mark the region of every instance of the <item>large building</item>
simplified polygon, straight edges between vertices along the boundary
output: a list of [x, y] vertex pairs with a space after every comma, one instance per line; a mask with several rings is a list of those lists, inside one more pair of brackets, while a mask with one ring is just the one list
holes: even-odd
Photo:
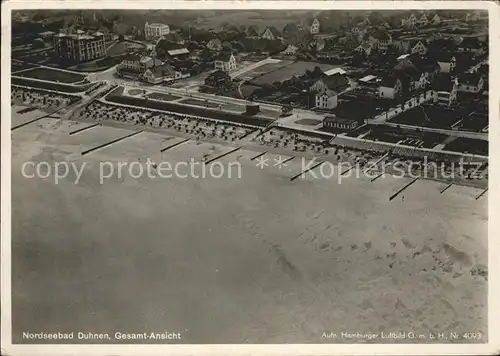
[[63, 60], [76, 63], [88, 61], [100, 58], [106, 56], [106, 44], [104, 34], [100, 32], [86, 32], [79, 30], [74, 33], [58, 33], [53, 36], [54, 49], [57, 55]]
[[150, 24], [146, 21], [144, 31], [145, 39], [148, 40], [157, 40], [170, 33], [170, 28], [169, 26], [165, 24], [155, 23]]

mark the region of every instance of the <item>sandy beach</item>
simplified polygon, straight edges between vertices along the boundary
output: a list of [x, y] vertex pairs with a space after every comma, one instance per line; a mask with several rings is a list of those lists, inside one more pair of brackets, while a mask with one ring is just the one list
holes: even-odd
[[[475, 200], [481, 189], [455, 185], [441, 194], [444, 183], [421, 179], [391, 202], [388, 197], [412, 179], [386, 176], [372, 182], [366, 177], [349, 177], [342, 180], [307, 177], [290, 181], [290, 177], [301, 171], [300, 157], [290, 160], [285, 167], [258, 168], [252, 158], [260, 152], [243, 149], [216, 160], [221, 163], [240, 162], [241, 178], [151, 178], [113, 177], [100, 184], [98, 163], [145, 160], [176, 162], [209, 157], [229, 151], [232, 147], [191, 141], [159, 154], [164, 135], [146, 132], [83, 156], [82, 151], [131, 132], [124, 129], [97, 127], [69, 136], [80, 124], [54, 119], [43, 119], [12, 132], [12, 267], [13, 343], [25, 342], [22, 332], [87, 332], [98, 333], [181, 332], [181, 343], [240, 343], [413, 342], [407, 339], [327, 339], [322, 333], [368, 333], [413, 332], [423, 334], [481, 332], [481, 340], [457, 340], [461, 342], [485, 342], [487, 338], [487, 278], [476, 270], [487, 271], [487, 195]], [[67, 161], [86, 166], [77, 185], [72, 174], [55, 184], [52, 179], [24, 178], [20, 171], [26, 161], [49, 163]], [[94, 342], [119, 343], [114, 339]], [[271, 166], [275, 155], [267, 154]]]

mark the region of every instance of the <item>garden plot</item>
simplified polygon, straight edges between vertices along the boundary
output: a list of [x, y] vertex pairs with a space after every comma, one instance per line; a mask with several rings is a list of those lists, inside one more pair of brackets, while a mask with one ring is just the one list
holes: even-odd
[[55, 69], [43, 68], [39, 67], [37, 68], [31, 69], [15, 74], [16, 75], [21, 77], [32, 78], [42, 80], [64, 83], [75, 83], [83, 81], [85, 79], [85, 75]]
[[282, 82], [289, 79], [293, 76], [299, 77], [304, 74], [308, 70], [312, 71], [316, 66], [320, 67], [323, 71], [327, 71], [334, 68], [338, 67], [337, 65], [325, 64], [318, 63], [314, 62], [307, 62], [299, 61], [294, 63], [278, 69], [271, 72], [263, 75], [251, 81], [250, 84], [258, 85], [261, 86], [267, 84], [271, 84], [277, 81]]

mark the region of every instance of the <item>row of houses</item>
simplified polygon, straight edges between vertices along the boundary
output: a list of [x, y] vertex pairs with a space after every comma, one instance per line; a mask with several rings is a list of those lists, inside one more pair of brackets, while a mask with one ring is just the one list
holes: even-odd
[[141, 55], [142, 54], [127, 54], [123, 59], [117, 70], [119, 74], [125, 77], [129, 77], [138, 78], [152, 84], [159, 84], [164, 82], [168, 82], [183, 78], [183, 75], [180, 71], [176, 71], [172, 66], [154, 57]]

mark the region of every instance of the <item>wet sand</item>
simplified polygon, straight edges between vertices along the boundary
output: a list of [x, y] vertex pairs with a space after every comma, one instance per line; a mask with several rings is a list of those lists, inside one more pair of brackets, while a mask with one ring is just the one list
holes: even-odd
[[[167, 160], [171, 163], [229, 152], [230, 147], [190, 142], [159, 154], [159, 146], [165, 136], [148, 132], [81, 157], [81, 150], [123, 135], [117, 129], [97, 127], [69, 137], [68, 132], [78, 128], [66, 121], [43, 119], [13, 132], [12, 186], [13, 342], [24, 342], [21, 332], [104, 332], [182, 332], [182, 343], [280, 343], [369, 342], [365, 339], [326, 339], [322, 333], [457, 332], [481, 332], [485, 343], [487, 335], [487, 279], [474, 271], [487, 267], [487, 196], [474, 200], [480, 189], [454, 185], [443, 194], [438, 193], [447, 184], [420, 180], [391, 202], [388, 198], [411, 179], [387, 177], [376, 179], [349, 177], [343, 180], [306, 178], [290, 181], [290, 177], [301, 171], [300, 157], [289, 161], [286, 167], [257, 168], [250, 158], [260, 153], [243, 149], [222, 158], [220, 162], [238, 161], [241, 165], [241, 178], [172, 179], [142, 177], [135, 179], [126, 174], [99, 183], [99, 161]], [[77, 186], [72, 175], [56, 184], [48, 179], [28, 179], [21, 176], [21, 165], [27, 161], [66, 161], [87, 165]], [[370, 342], [412, 342], [377, 338]], [[271, 165], [275, 156], [266, 154]]]

